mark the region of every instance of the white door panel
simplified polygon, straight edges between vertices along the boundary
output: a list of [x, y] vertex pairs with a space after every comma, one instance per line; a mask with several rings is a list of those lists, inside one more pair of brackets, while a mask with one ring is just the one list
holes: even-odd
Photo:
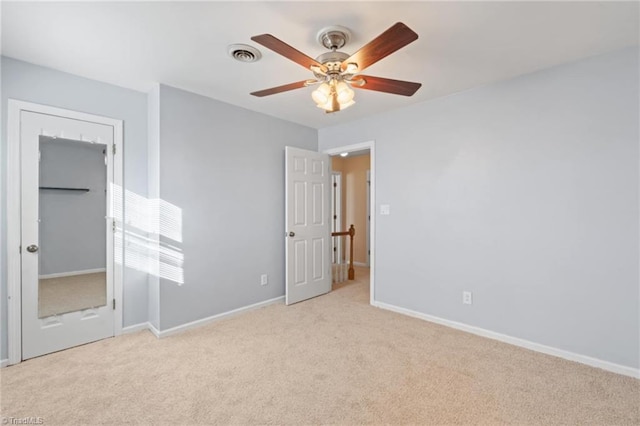
[[286, 249], [286, 304], [293, 304], [331, 291], [330, 258], [330, 205], [329, 201], [330, 175], [329, 155], [286, 146], [285, 199], [286, 203], [285, 220], [287, 236]]
[[[114, 335], [113, 290], [113, 230], [107, 212], [111, 211], [112, 189], [108, 182], [113, 182], [113, 152], [114, 130], [112, 126], [25, 111], [21, 111], [20, 137], [21, 145], [21, 211], [22, 227], [21, 231], [22, 289], [21, 301], [22, 309], [22, 358], [26, 359], [97, 340]], [[106, 272], [106, 305], [52, 315], [40, 318], [38, 302], [39, 296], [39, 251], [31, 252], [25, 249], [29, 246], [39, 246], [39, 146], [40, 136], [53, 136], [60, 138], [104, 144], [107, 158], [107, 209], [105, 213], [105, 222], [107, 247]]]

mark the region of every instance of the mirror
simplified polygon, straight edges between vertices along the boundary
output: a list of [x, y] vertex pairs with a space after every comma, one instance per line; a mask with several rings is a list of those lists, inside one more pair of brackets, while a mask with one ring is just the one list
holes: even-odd
[[106, 145], [87, 142], [41, 136], [39, 142], [40, 156], [39, 173], [39, 259], [38, 317], [42, 318], [106, 305], [106, 220], [107, 212], [106, 195], [107, 173], [105, 151]]

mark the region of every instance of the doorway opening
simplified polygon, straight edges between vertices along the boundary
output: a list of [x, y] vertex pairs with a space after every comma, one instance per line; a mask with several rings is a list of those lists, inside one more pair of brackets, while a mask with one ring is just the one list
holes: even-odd
[[[374, 200], [374, 183], [375, 179], [374, 160], [374, 141], [364, 143], [333, 148], [324, 152], [330, 155], [333, 176], [340, 176], [339, 187], [332, 187], [332, 212], [337, 211], [334, 217], [340, 217], [334, 221], [338, 232], [348, 232], [352, 225], [355, 232], [351, 249], [349, 236], [332, 237], [333, 255], [334, 264], [332, 270], [334, 272], [333, 285], [334, 290], [354, 283], [364, 284], [368, 289], [369, 303], [373, 304], [375, 299], [374, 282], [375, 249], [373, 244], [375, 231], [373, 212]], [[344, 273], [350, 266], [350, 255], [353, 250], [352, 262], [355, 276], [353, 280], [348, 280], [349, 274]], [[331, 232], [336, 232], [333, 227]]]

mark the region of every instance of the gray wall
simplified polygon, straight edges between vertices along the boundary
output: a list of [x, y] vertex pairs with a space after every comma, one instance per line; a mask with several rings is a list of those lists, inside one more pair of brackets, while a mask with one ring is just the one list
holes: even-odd
[[[170, 280], [162, 279], [160, 285], [160, 325], [163, 330], [237, 308], [284, 295], [284, 147], [288, 145], [316, 151], [318, 131], [166, 86], [160, 86], [160, 194], [162, 199], [182, 209], [183, 231], [182, 243], [162, 240], [180, 248], [184, 255], [184, 284], [180, 286]], [[261, 286], [259, 276], [264, 273], [269, 274], [269, 285]]]
[[[41, 188], [39, 192], [39, 275], [44, 275], [82, 271], [106, 268], [106, 193], [107, 169], [105, 163], [105, 145], [40, 136], [40, 144], [39, 180]], [[70, 188], [86, 188], [89, 192], [44, 189], [41, 187]]]
[[[319, 130], [319, 149], [372, 140], [376, 143], [376, 202], [391, 205], [391, 216], [376, 216], [376, 300], [634, 368], [639, 367], [639, 199], [638, 143], [639, 137], [638, 50], [632, 48], [539, 72], [355, 122]], [[463, 290], [473, 291], [474, 305], [461, 304]]]
[[[146, 170], [147, 154], [147, 101], [146, 94], [83, 78], [5, 57], [1, 57], [2, 125], [1, 145], [0, 154], [2, 171], [6, 171], [7, 123], [7, 98], [16, 99], [115, 118], [124, 120], [124, 175], [125, 188], [146, 197], [147, 187], [147, 174]], [[124, 326], [131, 325], [147, 321], [147, 278], [145, 273], [129, 268], [125, 268], [124, 277]], [[6, 308], [6, 237], [6, 215], [3, 214], [0, 227], [2, 236], [0, 262], [0, 294], [0, 334], [0, 358], [4, 360], [7, 356], [6, 345], [7, 325]], [[2, 209], [4, 214], [6, 204], [6, 177], [3, 173], [1, 193]]]

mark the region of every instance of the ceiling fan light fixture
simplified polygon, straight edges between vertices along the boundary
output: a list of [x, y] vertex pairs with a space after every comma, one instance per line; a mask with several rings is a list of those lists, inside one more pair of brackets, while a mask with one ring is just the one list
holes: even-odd
[[335, 96], [331, 95], [325, 103], [317, 103], [317, 107], [324, 110], [328, 113], [336, 112], [340, 110], [340, 106], [335, 99]]
[[340, 106], [340, 110], [343, 110], [349, 107], [350, 107], [355, 104], [355, 101], [351, 100], [345, 103], [341, 103]]
[[352, 100], [345, 103], [338, 102], [336, 94], [332, 96], [326, 103], [322, 104], [317, 104], [317, 107], [326, 111], [324, 112], [331, 113], [341, 111], [355, 104], [355, 101]]
[[317, 89], [312, 92], [312, 98], [318, 106], [326, 104], [331, 100], [331, 87], [326, 83], [322, 83]]
[[354, 92], [343, 80], [336, 85], [336, 90], [338, 101], [341, 105], [345, 104], [345, 105], [352, 101], [354, 97]]
[[318, 107], [329, 113], [340, 111], [352, 106], [355, 102], [353, 101], [354, 93], [347, 83], [333, 79], [329, 82], [323, 82], [317, 89], [312, 92], [312, 98]]
[[317, 107], [324, 110], [329, 113], [332, 112], [334, 112], [332, 102], [331, 100], [330, 100], [323, 104], [317, 104]]

